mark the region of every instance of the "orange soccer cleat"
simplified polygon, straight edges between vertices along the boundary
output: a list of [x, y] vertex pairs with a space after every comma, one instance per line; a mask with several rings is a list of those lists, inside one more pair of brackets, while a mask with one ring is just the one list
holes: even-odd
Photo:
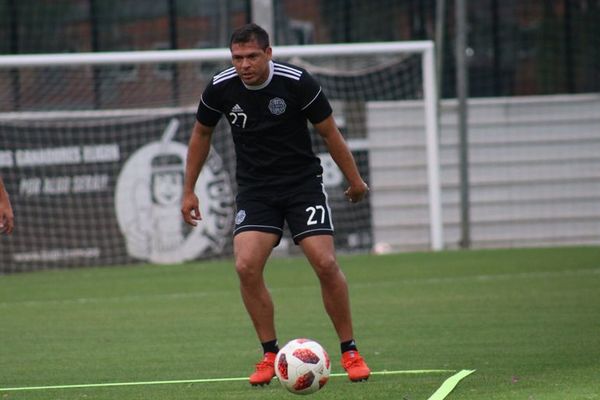
[[341, 363], [343, 367], [346, 371], [350, 380], [353, 382], [366, 381], [369, 377], [371, 372], [369, 368], [364, 360], [356, 350], [352, 350], [343, 353], [342, 356]]
[[255, 372], [252, 373], [249, 378], [250, 384], [254, 386], [269, 384], [271, 380], [275, 375], [274, 362], [275, 364], [276, 353], [270, 352], [265, 353], [263, 358], [260, 362], [256, 364]]

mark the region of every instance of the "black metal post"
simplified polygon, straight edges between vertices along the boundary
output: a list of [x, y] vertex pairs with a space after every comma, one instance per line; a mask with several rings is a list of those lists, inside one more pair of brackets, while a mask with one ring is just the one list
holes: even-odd
[[467, 39], [467, 0], [455, 0], [456, 36], [456, 76], [458, 111], [459, 141], [460, 185], [461, 223], [461, 232], [460, 247], [466, 249], [471, 247], [470, 218], [470, 197], [468, 143], [468, 95], [469, 91], [468, 78], [468, 68], [466, 55]]
[[246, 23], [250, 23], [252, 22], [252, 18], [253, 10], [252, 0], [246, 0]]
[[[168, 0], [169, 24], [169, 37], [170, 47], [173, 51], [178, 48], [178, 36], [177, 15], [176, 0]], [[180, 100], [179, 89], [179, 82], [178, 65], [175, 63], [171, 64], [171, 69], [172, 77], [171, 82], [172, 102], [174, 106], [178, 105]]]
[[563, 32], [564, 36], [564, 47], [565, 77], [566, 89], [568, 93], [574, 93], [575, 91], [574, 71], [573, 64], [574, 57], [573, 56], [573, 41], [572, 39], [573, 35], [572, 28], [573, 30], [572, 19], [572, 2], [569, 0], [564, 0], [564, 28]]
[[446, 0], [436, 0], [435, 17], [436, 26], [435, 31], [436, 61], [436, 69], [438, 104], [437, 111], [438, 109], [438, 131], [441, 135], [441, 125], [440, 123], [441, 107], [440, 101], [443, 97], [443, 72], [445, 32], [446, 18]]
[[[91, 35], [91, 48], [92, 52], [96, 52], [100, 51], [98, 21], [98, 9], [96, 0], [89, 0], [89, 15]], [[93, 73], [94, 104], [94, 109], [100, 109], [102, 105], [101, 84], [101, 74], [98, 67], [93, 67], [92, 71]]]
[[501, 60], [502, 58], [500, 40], [500, 34], [499, 7], [498, 0], [491, 0], [491, 23], [492, 37], [493, 59], [493, 96], [501, 96], [505, 94], [503, 90], [504, 86], [504, 81], [501, 69]]
[[420, 40], [424, 40], [428, 39], [427, 37], [426, 22], [426, 16], [427, 12], [426, 7], [426, 2], [424, 1], [419, 1], [418, 4], [418, 14], [417, 12], [419, 24], [418, 31], [418, 39]]
[[414, 1], [412, 0], [408, 0], [408, 13], [409, 19], [408, 17], [410, 35], [409, 40], [416, 40], [416, 31], [414, 17], [415, 19], [415, 10]]
[[345, 42], [352, 42], [352, 17], [351, 8], [353, 4], [350, 0], [349, 2], [344, 1], [344, 6], [342, 7], [343, 19], [342, 23], [344, 27], [343, 32], [343, 37]]
[[[16, 0], [9, 0], [8, 4], [10, 24], [10, 54], [19, 54], [19, 33], [18, 35], [19, 17], [16, 2]], [[18, 68], [10, 69], [13, 102], [13, 107], [16, 112], [21, 108], [20, 87], [20, 76]]]

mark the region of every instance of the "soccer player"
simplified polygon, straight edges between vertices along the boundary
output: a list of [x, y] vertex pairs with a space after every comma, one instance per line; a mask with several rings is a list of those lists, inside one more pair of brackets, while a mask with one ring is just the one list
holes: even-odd
[[4, 233], [8, 234], [12, 233], [14, 226], [14, 216], [9, 196], [4, 185], [2, 178], [0, 176], [0, 233]]
[[274, 306], [263, 277], [264, 266], [273, 248], [279, 244], [286, 220], [295, 243], [300, 246], [319, 279], [324, 305], [341, 342], [342, 364], [351, 381], [367, 380], [371, 372], [355, 346], [347, 282], [336, 260], [333, 236], [334, 230], [322, 180], [322, 168], [312, 149], [307, 120], [311, 122], [349, 183], [345, 194], [351, 203], [360, 202], [369, 190], [359, 173], [355, 161], [334, 121], [330, 104], [318, 83], [306, 70], [292, 65], [273, 61], [267, 32], [256, 24], [247, 24], [232, 33], [230, 45], [233, 66], [215, 75], [202, 94], [189, 144], [181, 212], [185, 221], [194, 227], [201, 218], [198, 199], [194, 192], [196, 181], [209, 152], [212, 132], [222, 114], [226, 117], [231, 127], [236, 152], [238, 193], [236, 200], [237, 211], [234, 230], [234, 248], [235, 266], [239, 279], [242, 298], [263, 348], [264, 356], [249, 379], [252, 385], [267, 385], [274, 375], [274, 362], [278, 347], [274, 318]]

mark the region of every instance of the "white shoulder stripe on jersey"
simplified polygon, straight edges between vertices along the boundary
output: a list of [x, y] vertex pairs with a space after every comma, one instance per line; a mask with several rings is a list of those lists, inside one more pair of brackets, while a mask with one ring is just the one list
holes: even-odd
[[229, 75], [236, 72], [234, 68], [230, 68], [230, 69], [224, 71], [214, 76], [213, 79], [218, 79], [224, 76]]
[[278, 64], [274, 64], [275, 68], [276, 68], [290, 72], [300, 75], [304, 72], [303, 71], [289, 67], [284, 65]]
[[202, 94], [201, 96], [201, 100], [202, 104], [203, 104], [208, 108], [213, 111], [220, 113], [221, 113], [221, 111], [214, 108], [207, 104], [203, 99]]
[[284, 69], [276, 67], [275, 66], [274, 71], [276, 71], [282, 73], [293, 75], [298, 77], [299, 78], [300, 78], [302, 74], [300, 73], [293, 72], [289, 70]]
[[217, 80], [222, 78], [236, 73], [236, 71], [234, 70], [229, 70], [227, 71], [222, 73], [214, 76], [213, 79], [213, 80]]
[[235, 71], [231, 73], [232, 74], [222, 76], [222, 77], [217, 78], [213, 78], [213, 84], [216, 84], [223, 81], [233, 78], [237, 76], [237, 74]]
[[296, 73], [288, 70], [282, 69], [275, 67], [274, 71], [287, 74], [296, 76], [296, 77], [300, 78], [302, 74], [300, 73]]
[[229, 73], [234, 70], [234, 67], [230, 67], [230, 68], [224, 70], [214, 76], [214, 78], [217, 78], [225, 74]]
[[287, 77], [296, 80], [300, 80], [300, 77], [298, 76], [285, 73], [281, 72], [282, 71], [275, 70], [274, 73], [274, 75], [277, 75]]
[[302, 106], [301, 110], [305, 110], [308, 107], [314, 102], [321, 92], [322, 90], [320, 86], [319, 89], [317, 93], [311, 101], [303, 107]]
[[302, 74], [302, 71], [285, 65], [277, 63], [273, 63], [276, 68], [280, 68], [286, 70], [290, 72], [296, 73], [300, 75]]

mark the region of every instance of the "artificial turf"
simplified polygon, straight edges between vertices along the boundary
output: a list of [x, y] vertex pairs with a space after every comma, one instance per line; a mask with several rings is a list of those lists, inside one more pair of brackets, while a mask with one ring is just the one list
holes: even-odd
[[[359, 349], [374, 371], [450, 370], [475, 369], [447, 399], [480, 400], [585, 400], [600, 399], [600, 247], [566, 247], [561, 248], [452, 251], [433, 253], [405, 253], [381, 256], [363, 255], [338, 257], [349, 282], [356, 338]], [[244, 380], [203, 383], [144, 384], [125, 386], [28, 390], [4, 390], [19, 387], [132, 382], [192, 381], [207, 378], [246, 377], [260, 357], [260, 348], [240, 298], [236, 275], [230, 260], [167, 266], [144, 265], [45, 271], [0, 276], [0, 399], [266, 399], [293, 398], [274, 380], [268, 387], [253, 388]], [[332, 373], [340, 373], [338, 340], [322, 306], [318, 281], [303, 258], [275, 258], [270, 260], [265, 274], [276, 305], [276, 319], [280, 343], [296, 337], [309, 337], [322, 343], [333, 359]], [[427, 400], [453, 371], [375, 375], [366, 383], [351, 384], [345, 377], [334, 377], [314, 398], [327, 399], [384, 399]]]

